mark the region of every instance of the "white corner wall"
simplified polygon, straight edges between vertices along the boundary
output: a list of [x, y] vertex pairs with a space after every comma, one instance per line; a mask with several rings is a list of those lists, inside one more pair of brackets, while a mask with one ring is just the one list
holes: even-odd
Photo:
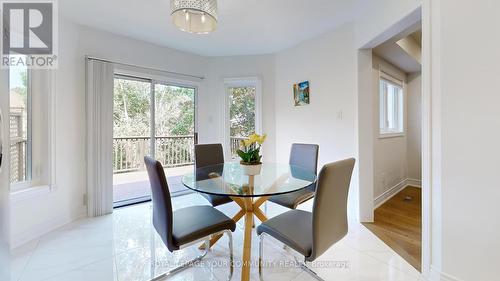
[[434, 159], [432, 206], [433, 222], [433, 238], [431, 244], [433, 248], [432, 265], [434, 280], [461, 280], [465, 281], [486, 280], [499, 280], [500, 248], [500, 205], [497, 200], [500, 196], [500, 186], [498, 178], [500, 167], [500, 98], [498, 80], [500, 60], [500, 18], [497, 13], [500, 9], [500, 2], [495, 0], [460, 1], [452, 0], [430, 0], [425, 3], [430, 6], [432, 75], [429, 82], [432, 90], [433, 118], [432, 125], [435, 130], [432, 136]]
[[407, 75], [407, 88], [406, 92], [407, 100], [407, 153], [408, 175], [408, 178], [414, 180], [422, 180], [422, 84], [421, 73], [414, 73]]

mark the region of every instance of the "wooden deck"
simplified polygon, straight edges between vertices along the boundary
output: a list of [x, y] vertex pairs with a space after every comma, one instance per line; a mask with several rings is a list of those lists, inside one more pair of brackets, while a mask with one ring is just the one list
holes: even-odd
[[[407, 187], [393, 197], [375, 210], [374, 223], [363, 223], [366, 227], [414, 267], [421, 272], [421, 243], [422, 239], [421, 218], [421, 189], [416, 187]], [[408, 197], [411, 197], [411, 200], [404, 200]]]
[[[148, 176], [146, 171], [135, 172], [116, 174], [113, 177], [113, 192], [114, 202], [118, 202], [136, 198], [146, 197], [151, 195], [150, 186]], [[188, 190], [183, 185], [181, 181], [183, 175], [192, 171], [193, 167], [192, 165], [190, 166], [186, 166], [164, 169], [169, 186], [170, 192], [173, 193]]]

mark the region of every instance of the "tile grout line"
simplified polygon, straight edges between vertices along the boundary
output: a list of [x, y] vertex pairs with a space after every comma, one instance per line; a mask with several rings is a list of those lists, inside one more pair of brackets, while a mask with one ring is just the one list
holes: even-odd
[[36, 250], [37, 250], [41, 240], [41, 238], [40, 238], [36, 241], [36, 245], [35, 246], [29, 255], [29, 256], [26, 262], [21, 271], [18, 279], [17, 279], [18, 281], [22, 280], [22, 278]]

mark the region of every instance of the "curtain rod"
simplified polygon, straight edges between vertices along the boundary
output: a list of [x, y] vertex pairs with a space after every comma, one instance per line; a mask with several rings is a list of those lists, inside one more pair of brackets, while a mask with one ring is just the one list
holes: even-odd
[[113, 61], [106, 59], [99, 58], [91, 56], [86, 56], [86, 59], [116, 64], [125, 66], [132, 67], [140, 68], [155, 71], [160, 72], [177, 75], [188, 77], [195, 78], [202, 80], [206, 79], [205, 78], [204, 76], [199, 76], [181, 73], [163, 70], [154, 68], [146, 67], [141, 66], [137, 65]]

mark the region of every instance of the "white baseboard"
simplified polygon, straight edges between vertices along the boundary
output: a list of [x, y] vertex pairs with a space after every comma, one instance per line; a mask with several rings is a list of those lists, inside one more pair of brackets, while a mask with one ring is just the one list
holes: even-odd
[[421, 180], [408, 178], [407, 180], [407, 184], [408, 186], [412, 186], [421, 188], [422, 184], [422, 181]]
[[87, 216], [86, 209], [78, 212], [77, 216], [63, 215], [57, 216], [52, 219], [36, 225], [30, 229], [21, 233], [15, 233], [11, 235], [10, 246], [11, 250], [19, 247], [27, 243], [37, 239], [46, 234], [64, 226], [65, 225]]
[[464, 281], [460, 279], [449, 274], [442, 272], [431, 265], [430, 270], [429, 278], [426, 280], [431, 281]]
[[422, 187], [421, 186], [421, 180], [411, 179], [405, 179], [399, 183], [389, 189], [374, 199], [374, 209], [378, 208], [379, 207], [395, 195], [408, 186]]

